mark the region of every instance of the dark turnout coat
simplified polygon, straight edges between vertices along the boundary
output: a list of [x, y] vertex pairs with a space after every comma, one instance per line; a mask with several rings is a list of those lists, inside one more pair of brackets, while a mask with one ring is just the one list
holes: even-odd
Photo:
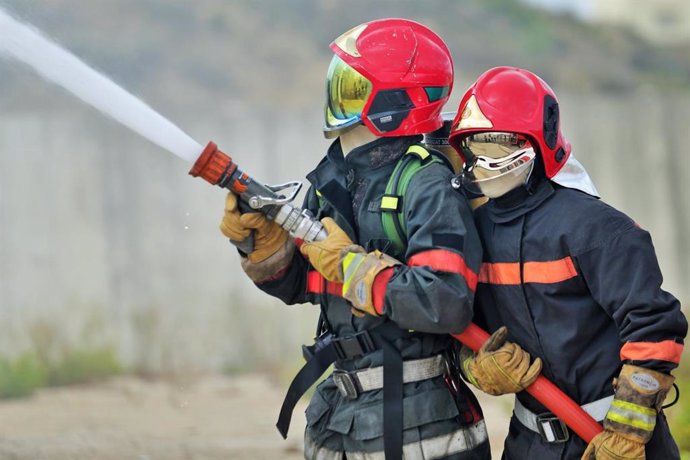
[[[531, 194], [520, 188], [478, 209], [475, 215], [484, 250], [476, 302], [477, 320], [493, 331], [502, 325], [508, 326], [510, 340], [517, 342], [534, 357], [540, 357], [543, 362], [543, 374], [579, 404], [585, 404], [613, 394], [612, 382], [624, 362], [668, 373], [678, 365], [687, 328], [678, 300], [661, 288], [662, 278], [650, 235], [627, 216], [594, 197], [544, 180]], [[564, 444], [548, 444], [513, 417], [505, 447], [504, 459], [579, 459], [585, 447], [584, 442], [571, 432], [571, 440]], [[647, 458], [678, 458], [678, 453], [662, 412], [658, 417], [655, 434], [647, 447]], [[525, 407], [537, 414], [548, 411], [525, 391], [516, 396]]]
[[[326, 156], [308, 176], [312, 186], [308, 192], [304, 206], [318, 218], [332, 217], [354, 242], [369, 251], [377, 249], [397, 257], [404, 264], [394, 268], [382, 282], [377, 280], [375, 300], [383, 303], [384, 316], [358, 318], [351, 313], [351, 305], [342, 296], [338, 285], [326, 282], [297, 250], [288, 269], [276, 279], [258, 285], [261, 289], [289, 304], [308, 303], [319, 304], [327, 327], [338, 337], [346, 337], [365, 330], [381, 336], [395, 347], [406, 361], [438, 355], [448, 349], [452, 339], [446, 333], [463, 331], [473, 316], [472, 306], [481, 256], [481, 249], [468, 204], [450, 185], [452, 173], [444, 164], [431, 164], [414, 175], [402, 203], [407, 227], [407, 244], [403, 254], [395, 254], [382, 226], [380, 203], [393, 168], [409, 146], [420, 142], [421, 136], [399, 138], [383, 138], [353, 150], [344, 158], [338, 140], [333, 143]], [[328, 458], [327, 452], [363, 452], [378, 452], [382, 451], [382, 390], [375, 390], [360, 394], [356, 399], [343, 398], [330, 377], [318, 386], [307, 411], [307, 457]], [[464, 427], [458, 408], [442, 377], [404, 385], [404, 408], [403, 415], [404, 443], [420, 443], [425, 440], [449, 435]], [[384, 353], [378, 349], [355, 358], [340, 360], [336, 363], [337, 368], [351, 370], [382, 366]], [[476, 455], [477, 449], [471, 444], [465, 453], [449, 450], [447, 458], [487, 458]], [[483, 456], [489, 450], [484, 436], [480, 448]]]

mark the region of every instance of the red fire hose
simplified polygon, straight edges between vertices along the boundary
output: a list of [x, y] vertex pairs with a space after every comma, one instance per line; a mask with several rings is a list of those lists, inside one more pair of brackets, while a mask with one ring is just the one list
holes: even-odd
[[[568, 396], [541, 374], [535, 382], [525, 390], [534, 397], [561, 420], [588, 444], [593, 437], [603, 431], [602, 426], [597, 422]], [[452, 336], [476, 352], [489, 337], [489, 334], [474, 324], [470, 325], [463, 333]]]

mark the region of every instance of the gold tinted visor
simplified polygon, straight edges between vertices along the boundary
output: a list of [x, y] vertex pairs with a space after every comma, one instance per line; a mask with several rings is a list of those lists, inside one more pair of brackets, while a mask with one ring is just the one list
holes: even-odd
[[336, 55], [332, 60], [328, 70], [326, 82], [326, 128], [331, 130], [345, 127], [361, 121], [362, 112], [372, 90], [372, 83]]
[[514, 152], [531, 146], [530, 142], [523, 136], [515, 133], [505, 132], [486, 132], [469, 136], [462, 141], [462, 149], [471, 156], [482, 156], [496, 159], [508, 157]]

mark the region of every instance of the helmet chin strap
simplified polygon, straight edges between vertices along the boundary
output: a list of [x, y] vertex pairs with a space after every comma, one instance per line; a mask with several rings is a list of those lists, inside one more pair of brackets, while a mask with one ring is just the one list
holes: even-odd
[[344, 133], [339, 136], [343, 156], [345, 156], [356, 148], [374, 141], [380, 137], [374, 135], [365, 125], [361, 124]]

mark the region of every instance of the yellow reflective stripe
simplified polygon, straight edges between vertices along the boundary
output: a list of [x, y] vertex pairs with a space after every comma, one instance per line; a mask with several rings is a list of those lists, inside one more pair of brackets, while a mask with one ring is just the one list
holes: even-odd
[[319, 190], [315, 190], [316, 195], [317, 197], [321, 197], [322, 195], [320, 191]]
[[639, 413], [645, 415], [655, 417], [657, 413], [656, 410], [648, 407], [635, 404], [631, 402], [619, 400], [614, 399], [611, 406], [626, 410]]
[[342, 264], [343, 264], [344, 280], [342, 293], [345, 294], [349, 289], [352, 280], [352, 276], [363, 262], [364, 262], [365, 256], [361, 254], [355, 253], [349, 253], [344, 256]]
[[639, 405], [631, 402], [614, 399], [605, 418], [611, 421], [626, 425], [646, 431], [653, 431], [656, 423], [656, 410], [648, 407]]
[[380, 207], [382, 209], [393, 210], [397, 210], [398, 208], [399, 197], [388, 196], [384, 196], [382, 199]]
[[419, 145], [413, 145], [408, 148], [406, 154], [414, 153], [418, 155], [422, 160], [425, 160], [430, 154], [425, 148]]
[[623, 416], [623, 415], [613, 412], [609, 411], [606, 418], [612, 421], [637, 428], [647, 431], [652, 432], [655, 426], [655, 422], [653, 423], [648, 423], [641, 420]]

